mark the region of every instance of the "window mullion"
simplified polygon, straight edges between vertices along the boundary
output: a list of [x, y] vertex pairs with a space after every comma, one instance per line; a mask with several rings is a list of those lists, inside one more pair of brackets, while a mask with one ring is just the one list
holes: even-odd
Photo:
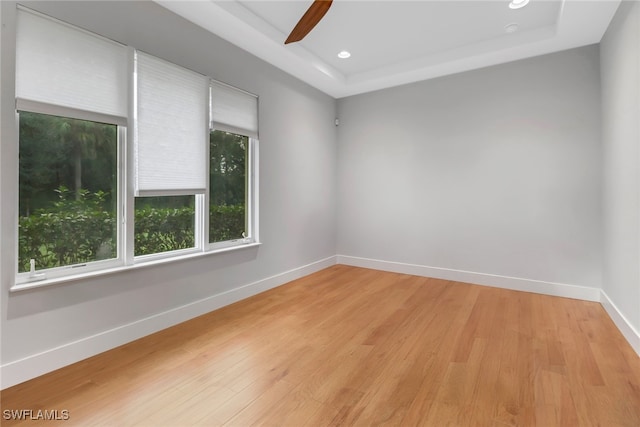
[[118, 127], [117, 154], [117, 194], [116, 198], [117, 232], [117, 240], [116, 245], [117, 257], [121, 262], [125, 263], [126, 259], [125, 247], [126, 235], [126, 225], [125, 221], [126, 217], [125, 205], [126, 193], [126, 164], [125, 160], [126, 150], [126, 128], [122, 127]]
[[211, 86], [209, 85], [208, 89], [209, 93], [207, 98], [206, 109], [206, 115], [208, 119], [205, 125], [207, 130], [206, 132], [205, 147], [205, 154], [204, 158], [206, 174], [205, 192], [202, 198], [203, 200], [201, 228], [200, 230], [196, 229], [197, 235], [201, 240], [202, 250], [208, 250], [210, 246], [209, 238], [210, 232], [210, 208], [211, 164], [210, 157], [211, 159], [210, 144], [211, 121], [210, 119], [212, 110], [211, 99]]
[[248, 235], [251, 239], [252, 242], [259, 242], [259, 221], [258, 219], [259, 211], [258, 207], [259, 203], [258, 183], [259, 175], [258, 169], [259, 165], [258, 159], [259, 153], [259, 146], [256, 139], [251, 138], [249, 141], [249, 178], [248, 201], [248, 214], [249, 218], [248, 223]]
[[206, 214], [205, 216], [206, 210], [205, 194], [200, 194], [195, 196], [196, 197], [195, 204], [195, 225], [194, 229], [195, 237], [195, 247], [201, 250], [206, 250], [206, 242], [204, 232], [206, 228]]
[[135, 62], [135, 51], [133, 47], [128, 47], [128, 83], [129, 87], [128, 96], [128, 111], [129, 125], [127, 129], [127, 136], [124, 149], [125, 156], [123, 160], [125, 165], [124, 170], [123, 185], [122, 185], [124, 196], [122, 200], [123, 204], [121, 207], [124, 213], [123, 223], [124, 231], [123, 248], [125, 265], [133, 265], [135, 250], [134, 246], [135, 240], [134, 234], [135, 228], [135, 182], [133, 178], [135, 171], [135, 166], [133, 161], [135, 153], [135, 148], [133, 143], [137, 125], [136, 109], [137, 97], [137, 92]]

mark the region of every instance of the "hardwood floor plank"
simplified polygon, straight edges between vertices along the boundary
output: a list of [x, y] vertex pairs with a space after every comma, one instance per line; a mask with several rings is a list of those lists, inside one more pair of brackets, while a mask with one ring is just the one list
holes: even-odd
[[45, 420], [3, 420], [3, 426], [63, 425], [74, 426], [239, 426], [262, 425], [297, 426], [559, 426], [640, 426], [640, 361], [601, 306], [595, 303], [338, 265], [3, 391], [0, 397], [2, 410], [69, 410], [70, 420], [51, 423]]

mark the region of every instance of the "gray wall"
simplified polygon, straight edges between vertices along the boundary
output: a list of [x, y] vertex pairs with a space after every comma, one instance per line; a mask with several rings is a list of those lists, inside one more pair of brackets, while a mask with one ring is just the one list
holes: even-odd
[[601, 202], [599, 53], [596, 45], [342, 99], [338, 103], [339, 126], [338, 254], [479, 273], [591, 287], [601, 287]]
[[602, 84], [604, 214], [604, 271], [603, 290], [636, 330], [640, 332], [640, 4], [636, 2], [623, 2], [600, 45]]
[[[183, 261], [23, 292], [9, 293], [12, 276], [13, 259], [2, 254], [2, 360], [4, 364], [150, 317], [335, 255], [336, 155], [335, 100], [151, 2], [72, 2], [67, 3], [47, 2], [28, 6], [259, 95], [260, 99], [260, 234], [263, 245], [256, 249], [246, 249]], [[4, 181], [2, 194], [3, 214], [14, 211], [9, 207], [17, 199], [15, 187]], [[14, 224], [15, 214], [3, 218], [5, 230]], [[3, 110], [3, 122], [14, 120], [13, 112]], [[2, 1], [4, 19], [12, 5]], [[13, 84], [3, 74], [3, 88]]]

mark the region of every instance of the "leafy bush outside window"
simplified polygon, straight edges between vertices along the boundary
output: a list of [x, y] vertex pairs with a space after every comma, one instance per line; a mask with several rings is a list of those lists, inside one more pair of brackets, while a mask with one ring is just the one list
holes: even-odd
[[[100, 203], [105, 194], [93, 194], [83, 191], [81, 200], [75, 200], [68, 189], [62, 188], [57, 191], [60, 198], [51, 208], [40, 210], [29, 216], [20, 216], [19, 221], [20, 237], [19, 272], [29, 272], [31, 258], [35, 259], [38, 269], [52, 268], [98, 260], [116, 257], [116, 243], [110, 234], [117, 220], [111, 212], [103, 210]], [[150, 206], [145, 206], [135, 211], [136, 234], [135, 239], [136, 255], [146, 255], [172, 250], [193, 247], [193, 220], [195, 212], [192, 206], [177, 208], [154, 208]], [[225, 241], [235, 237], [244, 224], [244, 206], [217, 206], [210, 211], [210, 222], [216, 226], [212, 237], [216, 241]]]
[[164, 197], [146, 197], [136, 198], [135, 205], [135, 241], [134, 246], [135, 256], [148, 255], [182, 249], [193, 248], [195, 244], [195, 196], [166, 196]]

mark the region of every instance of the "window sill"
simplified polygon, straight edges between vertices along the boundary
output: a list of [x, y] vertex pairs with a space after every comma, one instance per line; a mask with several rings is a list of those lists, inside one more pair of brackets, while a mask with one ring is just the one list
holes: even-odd
[[15, 284], [10, 288], [10, 292], [17, 292], [82, 280], [88, 279], [101, 276], [155, 266], [202, 257], [261, 246], [260, 241], [251, 243], [226, 247], [208, 251], [198, 252], [140, 262], [132, 265], [127, 265], [81, 273], [66, 276], [23, 283]]

